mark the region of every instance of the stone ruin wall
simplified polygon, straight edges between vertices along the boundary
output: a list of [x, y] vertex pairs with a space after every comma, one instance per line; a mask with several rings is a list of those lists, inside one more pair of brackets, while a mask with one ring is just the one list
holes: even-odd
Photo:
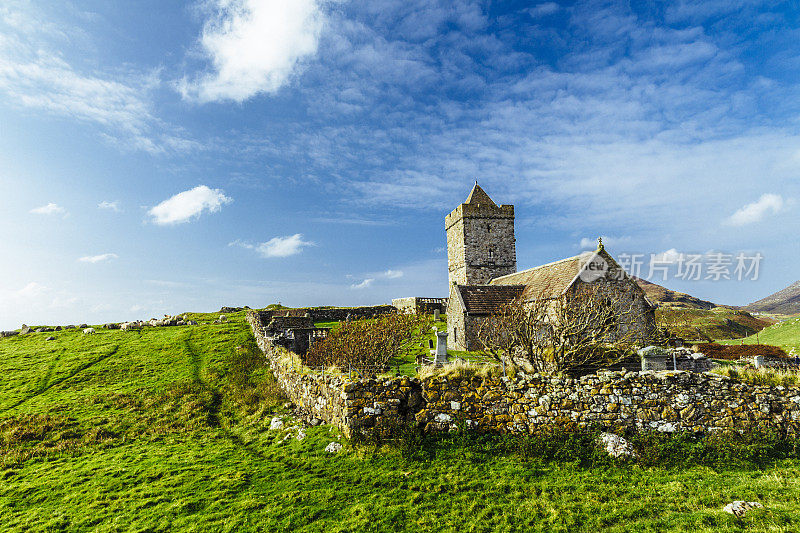
[[576, 378], [552, 378], [535, 375], [522, 378], [425, 378], [350, 379], [347, 375], [325, 375], [301, 372], [293, 368], [284, 350], [270, 345], [257, 313], [248, 311], [247, 317], [259, 346], [264, 352], [280, 385], [291, 400], [309, 416], [336, 426], [348, 437], [356, 432], [382, 430], [402, 424], [419, 424], [426, 431], [446, 431], [462, 425], [475, 430], [497, 432], [531, 432], [546, 426], [598, 426], [604, 429], [630, 428], [671, 432], [685, 430], [697, 431], [740, 430], [763, 427], [795, 434], [800, 430], [800, 387], [753, 386], [716, 375], [681, 372], [603, 372]]
[[446, 313], [448, 298], [434, 298], [412, 297], [392, 299], [392, 307], [396, 308], [399, 312], [405, 313], [422, 314], [433, 314], [436, 309], [441, 313]]
[[372, 318], [379, 315], [397, 312], [393, 305], [380, 305], [378, 306], [346, 307], [314, 308], [297, 308], [277, 310], [264, 310], [260, 311], [248, 310], [248, 316], [252, 313], [257, 314], [266, 325], [272, 317], [283, 316], [302, 316], [309, 314], [313, 322], [326, 322], [343, 321], [347, 319], [348, 315], [353, 319]]

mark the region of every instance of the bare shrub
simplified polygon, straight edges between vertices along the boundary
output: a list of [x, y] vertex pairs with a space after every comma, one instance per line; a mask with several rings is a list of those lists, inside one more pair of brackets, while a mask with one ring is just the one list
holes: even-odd
[[372, 319], [363, 319], [340, 323], [338, 328], [322, 341], [314, 343], [304, 358], [304, 364], [313, 367], [322, 366], [331, 367], [335, 366], [343, 370], [350, 368], [372, 373], [378, 373], [387, 367], [390, 360], [405, 355], [414, 349], [414, 345], [427, 333], [431, 326], [431, 318], [423, 315], [399, 314], [385, 314]]
[[505, 305], [478, 325], [477, 339], [481, 350], [497, 361], [535, 372], [548, 373], [568, 372], [586, 367], [600, 367], [614, 364], [631, 355], [634, 345], [647, 340], [652, 324], [644, 324], [636, 318], [638, 313], [633, 292], [625, 292], [625, 287], [596, 282], [584, 285], [564, 295], [551, 297], [552, 292], [545, 288], [532, 298], [519, 298]]

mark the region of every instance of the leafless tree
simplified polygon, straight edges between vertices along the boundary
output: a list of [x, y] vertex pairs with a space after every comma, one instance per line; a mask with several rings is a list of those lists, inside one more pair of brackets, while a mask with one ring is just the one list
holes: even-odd
[[479, 323], [476, 337], [482, 350], [496, 360], [535, 372], [548, 373], [567, 372], [581, 367], [602, 366], [613, 364], [630, 355], [633, 345], [646, 341], [652, 326], [642, 316], [634, 289], [626, 283], [593, 282], [574, 286], [565, 295], [550, 296], [552, 291], [543, 288], [538, 294], [517, 299], [503, 306], [495, 313]]

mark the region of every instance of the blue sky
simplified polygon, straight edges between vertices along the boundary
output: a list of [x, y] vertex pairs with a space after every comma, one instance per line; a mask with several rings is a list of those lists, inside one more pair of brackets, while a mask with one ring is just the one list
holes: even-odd
[[724, 0], [660, 2], [515, 2], [408, 0], [206, 0], [198, 2], [47, 2], [4, 0], [0, 14], [0, 329], [16, 328], [22, 323], [102, 322], [235, 305], [263, 306], [278, 301], [289, 305], [382, 303], [399, 296], [448, 294], [443, 216], [465, 199], [475, 178], [497, 202], [516, 204], [519, 269], [577, 254], [602, 234], [611, 253], [762, 253], [759, 281], [668, 280], [665, 285], [722, 303], [746, 304], [798, 280], [800, 146], [800, 33], [795, 2]]

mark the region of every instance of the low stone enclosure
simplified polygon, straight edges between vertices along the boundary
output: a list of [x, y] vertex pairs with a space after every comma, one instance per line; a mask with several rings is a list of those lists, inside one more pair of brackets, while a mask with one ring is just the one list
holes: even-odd
[[345, 374], [332, 375], [309, 371], [300, 365], [297, 357], [281, 347], [272, 345], [265, 335], [264, 325], [258, 313], [248, 311], [247, 318], [259, 346], [265, 354], [279, 384], [288, 396], [306, 415], [336, 426], [348, 437], [357, 433], [384, 432], [403, 424], [417, 424], [427, 432], [448, 431], [462, 424], [468, 428], [488, 432], [532, 432], [541, 427], [595, 426], [612, 430], [634, 429], [670, 432], [687, 430], [697, 432], [762, 428], [795, 434], [800, 430], [800, 388], [776, 386], [755, 386], [711, 374], [678, 371], [602, 372], [577, 378], [559, 378], [536, 375], [513, 378], [480, 378], [449, 379], [445, 377], [416, 378], [354, 379]]
[[441, 313], [446, 313], [448, 298], [407, 297], [392, 300], [392, 306], [401, 312], [420, 314], [432, 314], [437, 310]]

